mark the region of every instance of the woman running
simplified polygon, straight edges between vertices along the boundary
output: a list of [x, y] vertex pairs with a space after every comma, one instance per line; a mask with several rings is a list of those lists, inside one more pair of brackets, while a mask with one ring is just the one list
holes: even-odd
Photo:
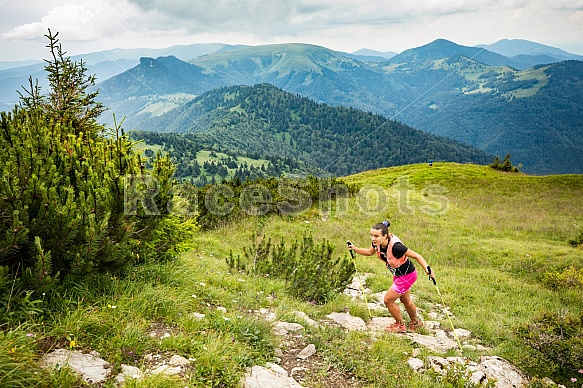
[[406, 247], [399, 238], [388, 231], [390, 224], [387, 220], [373, 226], [370, 232], [372, 243], [371, 247], [365, 248], [360, 248], [348, 243], [348, 248], [361, 255], [367, 256], [371, 256], [375, 254], [384, 262], [386, 266], [393, 275], [393, 283], [384, 296], [384, 302], [391, 315], [395, 320], [395, 323], [384, 328], [387, 332], [405, 333], [407, 329], [399, 307], [395, 302], [398, 299], [402, 302], [410, 318], [409, 330], [413, 331], [417, 330], [424, 325], [417, 315], [417, 309], [411, 298], [410, 289], [417, 279], [418, 275], [417, 271], [409, 258], [414, 258], [424, 269], [427, 274], [434, 278], [433, 271], [429, 274], [427, 262], [421, 255]]

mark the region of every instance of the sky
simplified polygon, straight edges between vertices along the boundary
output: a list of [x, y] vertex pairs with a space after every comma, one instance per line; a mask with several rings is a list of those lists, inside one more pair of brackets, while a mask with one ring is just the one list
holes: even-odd
[[158, 48], [199, 43], [215, 43], [257, 45], [281, 43], [310, 43], [338, 51], [351, 52], [366, 48], [384, 52], [391, 51], [399, 53], [406, 49], [421, 46], [440, 38], [467, 46], [494, 43], [502, 39], [523, 39], [559, 48], [572, 53], [583, 55], [583, 0], [421, 0], [417, 1], [371, 0], [79, 0], [0, 0], [0, 61], [40, 60], [48, 57], [47, 40], [44, 36], [50, 28], [53, 33], [58, 32], [63, 49], [69, 56], [118, 48]]

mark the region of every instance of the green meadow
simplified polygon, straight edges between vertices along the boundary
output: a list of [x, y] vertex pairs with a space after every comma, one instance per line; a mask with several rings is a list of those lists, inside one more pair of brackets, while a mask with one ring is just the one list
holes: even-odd
[[[534, 176], [496, 171], [486, 166], [443, 163], [401, 166], [365, 172], [342, 178], [347, 183], [360, 185], [360, 193], [346, 200], [323, 201], [295, 214], [252, 216], [232, 220], [217, 230], [196, 231], [175, 260], [138, 264], [123, 277], [102, 275], [61, 286], [58, 300], [33, 292], [16, 309], [6, 306], [14, 321], [4, 323], [0, 332], [0, 387], [9, 380], [14, 387], [79, 387], [85, 384], [67, 369], [45, 372], [37, 364], [42, 353], [59, 347], [98, 352], [118, 372], [123, 364], [144, 367], [147, 354], [178, 354], [194, 361], [184, 376], [152, 376], [126, 383], [130, 387], [238, 387], [248, 367], [274, 361], [281, 339], [270, 332], [273, 324], [255, 312], [262, 308], [271, 310], [279, 320], [303, 323], [291, 313], [298, 310], [317, 320], [332, 312], [346, 311], [367, 321], [370, 317], [366, 307], [339, 293], [320, 305], [291, 296], [284, 280], [230, 270], [225, 259], [231, 254], [242, 256], [254, 237], [263, 236], [277, 242], [291, 243], [309, 234], [316, 243], [326, 240], [333, 246], [335, 258], [350, 258], [344, 244], [350, 239], [356, 246], [368, 246], [370, 226], [385, 219], [391, 222], [390, 230], [410, 248], [421, 254], [434, 269], [440, 292], [452, 312], [455, 326], [469, 330], [488, 350], [486, 354], [501, 356], [533, 377], [531, 387], [544, 386], [541, 378], [548, 377], [569, 387], [578, 386], [569, 378], [583, 379], [573, 361], [566, 370], [559, 361], [550, 362], [527, 345], [521, 332], [544, 316], [568, 317], [581, 333], [583, 306], [583, 250], [568, 241], [580, 238], [583, 230], [583, 175]], [[315, 344], [323, 367], [307, 376], [304, 386], [323, 387], [323, 378], [331, 368], [352, 375], [360, 387], [469, 387], [463, 376], [413, 372], [406, 363], [415, 345], [405, 338], [387, 333], [373, 338], [368, 334], [324, 326], [318, 329], [305, 327], [306, 340]], [[382, 264], [373, 257], [356, 256], [357, 274], [369, 273], [368, 285], [374, 293], [386, 290], [392, 282]], [[428, 306], [441, 302], [434, 285], [421, 275], [412, 291], [418, 307], [427, 312]], [[148, 335], [156, 327], [163, 327], [173, 335], [162, 340]], [[470, 351], [448, 353], [476, 359], [484, 353]], [[201, 319], [193, 318], [193, 312], [206, 315]], [[432, 355], [429, 350], [423, 350], [420, 357]], [[373, 315], [388, 316], [386, 310]], [[103, 386], [114, 386], [113, 380]]]

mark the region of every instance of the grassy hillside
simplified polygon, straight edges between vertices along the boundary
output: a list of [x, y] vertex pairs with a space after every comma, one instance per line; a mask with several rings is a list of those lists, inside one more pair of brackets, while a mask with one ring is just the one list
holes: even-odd
[[[87, 284], [74, 284], [62, 297], [70, 302], [55, 314], [40, 302], [24, 325], [4, 328], [0, 335], [0, 353], [12, 352], [11, 359], [25, 382], [43, 381], [38, 386], [78, 386], [70, 373], [36, 374], [31, 362], [52, 346], [69, 346], [73, 337], [76, 348], [96, 350], [117, 369], [121, 363], [143, 366], [146, 354], [178, 354], [195, 360], [185, 377], [149, 377], [131, 387], [236, 387], [246, 367], [274, 360], [274, 348], [282, 346], [281, 340], [270, 333], [271, 324], [256, 312], [261, 308], [271, 309], [279, 320], [296, 321], [290, 311], [300, 310], [317, 320], [330, 312], [347, 311], [368, 321], [368, 311], [342, 294], [325, 305], [315, 305], [288, 296], [284, 282], [229, 271], [224, 259], [231, 252], [242, 255], [254, 232], [277, 241], [293, 242], [309, 232], [317, 242], [326, 238], [335, 248], [334, 256], [348, 257], [344, 245], [348, 238], [357, 246], [368, 246], [370, 226], [385, 219], [391, 220], [391, 230], [410, 248], [422, 254], [434, 269], [442, 295], [454, 314], [455, 326], [471, 330], [489, 349], [488, 354], [502, 356], [532, 376], [550, 376], [570, 387], [568, 377], [550, 369], [548, 363], [539, 363], [516, 333], [518, 328], [532, 322], [544, 312], [576, 316], [583, 312], [582, 285], [570, 287], [564, 282], [556, 292], [544, 285], [545, 275], [572, 266], [581, 271], [581, 249], [572, 247], [567, 241], [578, 236], [583, 225], [583, 175], [532, 176], [499, 172], [483, 166], [439, 162], [431, 166], [420, 164], [374, 170], [346, 177], [345, 182], [363, 185], [360, 193], [344, 207], [332, 202], [296, 215], [251, 217], [237, 220], [219, 230], [197, 233], [188, 250], [174, 262], [139, 266], [126, 278], [103, 278]], [[306, 329], [305, 338], [316, 345], [322, 369], [308, 376], [304, 386], [323, 387], [332, 370], [343, 371], [364, 387], [440, 387], [461, 386], [459, 378], [442, 379], [432, 374], [414, 374], [405, 363], [414, 345], [404, 338], [384, 333], [373, 340], [365, 333], [346, 333], [336, 328]], [[370, 273], [369, 285], [374, 293], [387, 289], [391, 282], [381, 264], [374, 258], [356, 257], [359, 273]], [[422, 276], [412, 290], [418, 306], [424, 310], [440, 300], [432, 283]], [[155, 326], [173, 334], [162, 340], [148, 336]], [[476, 359], [480, 354], [468, 350], [464, 355]], [[192, 318], [193, 312], [205, 314], [203, 319]], [[217, 310], [218, 305], [226, 308], [225, 314]], [[432, 354], [425, 349], [422, 358]], [[31, 300], [44, 297], [32, 294]], [[387, 311], [373, 314], [387, 316]], [[6, 374], [8, 366], [0, 366]]]

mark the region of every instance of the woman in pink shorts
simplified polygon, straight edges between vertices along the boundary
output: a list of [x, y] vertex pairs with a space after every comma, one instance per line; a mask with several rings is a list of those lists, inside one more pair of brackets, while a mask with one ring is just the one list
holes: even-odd
[[393, 283], [384, 296], [384, 302], [388, 309], [391, 315], [395, 320], [394, 324], [384, 329], [390, 332], [406, 332], [407, 328], [403, 320], [400, 309], [395, 302], [398, 299], [402, 302], [410, 318], [409, 330], [415, 331], [424, 325], [417, 315], [417, 309], [411, 298], [410, 289], [417, 279], [418, 273], [413, 264], [409, 258], [414, 258], [424, 268], [425, 272], [433, 277], [433, 272], [429, 274], [427, 262], [421, 255], [410, 249], [405, 246], [398, 237], [388, 232], [390, 224], [387, 220], [373, 226], [370, 233], [372, 244], [370, 248], [359, 248], [349, 243], [348, 249], [351, 249], [357, 253], [366, 256], [371, 256], [376, 254], [380, 260], [382, 260], [393, 275]]

